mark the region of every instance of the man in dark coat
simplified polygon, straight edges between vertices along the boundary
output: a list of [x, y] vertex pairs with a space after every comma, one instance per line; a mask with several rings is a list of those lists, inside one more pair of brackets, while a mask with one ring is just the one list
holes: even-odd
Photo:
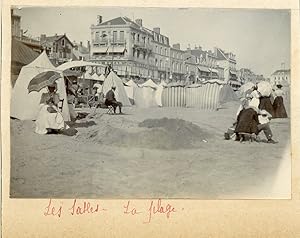
[[107, 106], [111, 106], [109, 105], [113, 106], [114, 110], [114, 113], [116, 113], [116, 108], [119, 107], [119, 113], [122, 114], [121, 107], [122, 109], [122, 103], [117, 101], [115, 98], [115, 96], [114, 92], [116, 89], [116, 87], [114, 86], [112, 86], [112, 89], [108, 91], [105, 98], [106, 98], [105, 101], [105, 105]]

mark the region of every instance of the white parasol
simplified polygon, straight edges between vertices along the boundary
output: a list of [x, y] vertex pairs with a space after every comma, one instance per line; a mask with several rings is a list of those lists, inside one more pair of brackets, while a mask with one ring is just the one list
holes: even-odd
[[261, 95], [265, 97], [269, 97], [271, 95], [272, 91], [272, 86], [269, 82], [265, 81], [262, 81], [257, 84], [258, 88], [257, 91], [260, 92]]

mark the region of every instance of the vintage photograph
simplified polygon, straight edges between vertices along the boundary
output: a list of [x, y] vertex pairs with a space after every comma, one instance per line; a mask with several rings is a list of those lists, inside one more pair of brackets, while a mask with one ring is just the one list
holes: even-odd
[[291, 199], [291, 134], [290, 130], [291, 52], [291, 19], [289, 10], [243, 9], [88, 7], [26, 7], [14, 6], [11, 11], [11, 85], [10, 127], [11, 131], [10, 198], [92, 198], [107, 199], [140, 198], [204, 199]]

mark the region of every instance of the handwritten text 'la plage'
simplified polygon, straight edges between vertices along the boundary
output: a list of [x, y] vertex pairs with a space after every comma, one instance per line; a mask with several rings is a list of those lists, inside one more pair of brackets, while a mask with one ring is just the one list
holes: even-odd
[[[48, 216], [61, 218], [63, 215], [80, 216], [92, 214], [108, 213], [109, 211], [108, 209], [96, 202], [91, 202], [82, 200], [78, 201], [77, 199], [72, 200], [71, 204], [69, 205], [64, 204], [62, 201], [49, 199], [48, 203], [44, 210], [44, 216], [49, 217]], [[137, 208], [133, 202], [129, 200], [120, 208], [122, 215], [129, 216], [139, 216], [143, 215], [147, 217], [142, 223], [150, 223], [155, 216], [159, 215], [165, 215], [166, 218], [169, 219], [173, 213], [178, 211], [169, 203], [165, 202], [161, 199], [156, 200], [151, 200], [148, 205], [143, 208]]]

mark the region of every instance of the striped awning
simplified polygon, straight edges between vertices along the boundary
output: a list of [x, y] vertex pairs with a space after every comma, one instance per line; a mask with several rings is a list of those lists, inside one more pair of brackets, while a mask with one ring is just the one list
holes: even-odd
[[104, 47], [103, 46], [101, 47], [94, 48], [95, 53], [123, 53], [125, 51], [125, 47], [123, 46], [121, 46], [107, 47], [108, 46]]
[[202, 66], [198, 66], [198, 69], [203, 72], [209, 72], [207, 73], [211, 72], [209, 69], [209, 68]]

